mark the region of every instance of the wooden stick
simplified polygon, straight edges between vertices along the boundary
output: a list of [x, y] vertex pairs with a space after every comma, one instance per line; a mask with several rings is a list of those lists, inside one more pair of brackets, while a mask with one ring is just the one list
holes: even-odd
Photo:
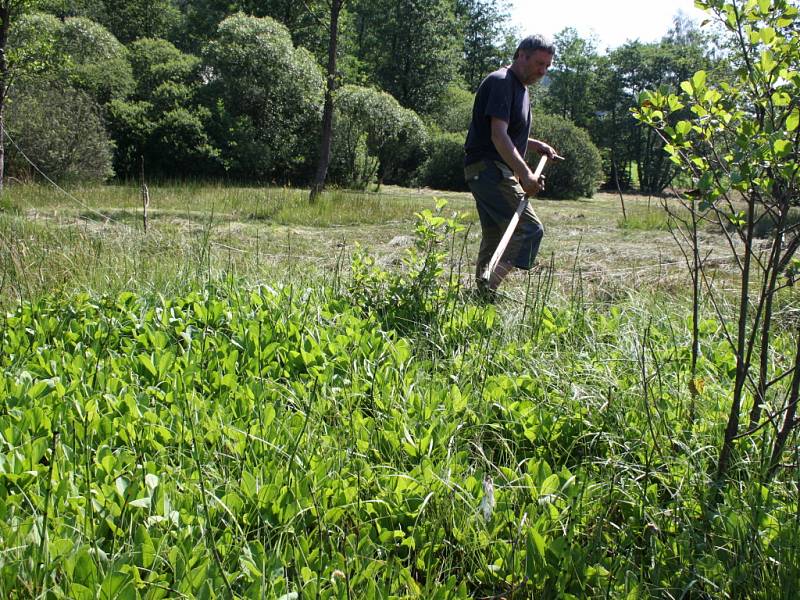
[[[529, 196], [526, 194], [521, 200], [504, 233], [496, 249], [481, 278], [486, 281], [489, 281], [506, 249], [509, 242], [516, 228], [522, 214], [525, 210], [529, 202]], [[547, 161], [547, 156], [542, 156], [533, 175], [534, 179], [538, 180], [542, 173]]]

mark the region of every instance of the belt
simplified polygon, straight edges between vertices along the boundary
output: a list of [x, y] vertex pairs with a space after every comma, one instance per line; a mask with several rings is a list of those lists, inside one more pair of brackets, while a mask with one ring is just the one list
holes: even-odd
[[498, 169], [507, 177], [513, 177], [513, 173], [509, 167], [504, 163], [487, 159], [482, 159], [482, 160], [469, 164], [464, 167], [464, 172], [466, 180], [477, 178], [479, 174], [488, 168], [494, 168]]

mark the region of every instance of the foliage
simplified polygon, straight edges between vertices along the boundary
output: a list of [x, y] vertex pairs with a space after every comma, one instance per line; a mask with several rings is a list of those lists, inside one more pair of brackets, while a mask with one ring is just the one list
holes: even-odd
[[460, 301], [458, 295], [460, 282], [451, 270], [445, 286], [441, 285], [441, 280], [445, 274], [448, 243], [452, 246], [457, 234], [464, 230], [457, 213], [450, 216], [443, 214], [448, 202], [437, 199], [435, 212], [427, 209], [417, 213], [414, 245], [407, 250], [402, 260], [402, 269], [395, 271], [385, 271], [366, 252], [357, 252], [351, 265], [352, 277], [348, 292], [354, 306], [358, 306], [368, 314], [376, 315], [385, 328], [404, 332], [428, 325], [442, 314], [449, 312], [445, 307]]
[[186, 50], [199, 54], [208, 42], [212, 40], [220, 23], [228, 17], [240, 13], [259, 18], [269, 17], [282, 24], [289, 32], [296, 47], [302, 46], [313, 52], [320, 65], [325, 63], [328, 24], [327, 5], [323, 0], [306, 0], [302, 3], [291, 0], [232, 0], [224, 2], [217, 0], [194, 0], [190, 2], [179, 2], [183, 23], [180, 39], [176, 44]]
[[356, 14], [357, 28], [364, 33], [358, 41], [357, 58], [367, 64], [374, 84], [394, 97], [402, 105], [419, 113], [425, 113], [435, 101], [441, 90], [456, 80], [458, 64], [454, 59], [462, 42], [459, 38], [453, 3], [446, 0], [362, 0], [355, 3], [353, 10]]
[[[579, 128], [569, 121], [557, 116], [542, 114], [533, 115], [532, 134], [534, 138], [543, 140], [555, 148], [566, 160], [560, 161], [550, 161], [546, 171], [546, 189], [541, 195], [545, 197], [563, 199], [584, 197], [591, 198], [596, 191], [602, 178], [602, 163], [600, 153], [585, 130]], [[535, 166], [538, 157], [529, 155], [527, 160]]]
[[141, 38], [173, 38], [181, 24], [181, 17], [176, 0], [127, 0], [121, 3], [114, 0], [100, 0], [102, 8], [93, 18], [106, 27], [122, 42], [126, 44]]
[[450, 85], [440, 95], [425, 116], [431, 126], [445, 132], [453, 133], [466, 132], [471, 122], [474, 94], [457, 85]]
[[746, 483], [724, 495], [715, 517], [722, 535], [707, 538], [701, 505], [708, 484], [709, 445], [730, 378], [724, 332], [711, 325], [703, 345], [705, 387], [695, 430], [686, 426], [684, 321], [663, 298], [588, 308], [578, 297], [546, 303], [532, 318], [507, 322], [498, 310], [456, 298], [445, 255], [448, 229], [457, 224], [439, 206], [420, 214], [415, 243], [399, 273], [359, 267], [342, 292], [324, 288], [254, 285], [226, 278], [178, 295], [50, 295], [18, 304], [3, 316], [0, 344], [0, 539], [6, 552], [0, 568], [0, 596], [14, 600], [46, 593], [53, 598], [186, 596], [366, 598], [587, 597], [677, 596], [689, 589], [699, 596], [791, 599], [798, 574], [797, 480], [786, 476], [771, 490]]
[[175, 0], [128, 0], [124, 3], [113, 0], [40, 0], [40, 10], [54, 15], [63, 20], [72, 17], [81, 17], [94, 21], [109, 30], [117, 39], [126, 44], [140, 38], [172, 38], [177, 34], [181, 24], [181, 15], [178, 4], [184, 4]]
[[[793, 300], [794, 277], [792, 270], [800, 238], [789, 214], [798, 201], [798, 147], [800, 76], [796, 70], [800, 57], [797, 6], [781, 0], [723, 2], [715, 0], [697, 3], [710, 11], [727, 30], [735, 70], [733, 80], [716, 82], [702, 69], [681, 84], [680, 94], [664, 88], [643, 94], [636, 116], [662, 136], [670, 160], [693, 177], [694, 189], [684, 200], [693, 218], [678, 224], [687, 234], [695, 258], [692, 268], [695, 279], [705, 279], [699, 238], [693, 234], [699, 221], [709, 220], [735, 229], [729, 240], [741, 278], [735, 330], [732, 325], [728, 338], [735, 361], [735, 379], [732, 385], [730, 407], [717, 466], [717, 480], [726, 479], [735, 462], [736, 441], [764, 429], [765, 433], [751, 438], [761, 440], [766, 465], [764, 478], [771, 479], [780, 467], [788, 443], [795, 430], [800, 381], [800, 345], [790, 349], [785, 359], [776, 364], [771, 361], [780, 328], [774, 311], [780, 302]], [[755, 239], [764, 220], [774, 232], [765, 245]], [[742, 431], [743, 409], [751, 402], [748, 427]], [[709, 288], [708, 293], [716, 305], [716, 294]], [[720, 314], [720, 327], [729, 327]], [[795, 326], [791, 333], [798, 338]]]
[[634, 178], [631, 169], [635, 168], [640, 192], [659, 194], [670, 184], [677, 173], [675, 166], [664, 157], [662, 140], [651, 130], [639, 127], [629, 112], [637, 103], [638, 95], [645, 90], [665, 85], [676, 91], [681, 82], [697, 69], [712, 65], [708, 40], [690, 23], [677, 19], [672, 31], [661, 42], [646, 44], [636, 41], [627, 43], [598, 60], [595, 88], [596, 100], [592, 108], [598, 115], [588, 124], [592, 138], [597, 144], [609, 148], [610, 159], [607, 163], [606, 179], [610, 187], [616, 187], [617, 180], [622, 188], [632, 187]]
[[588, 128], [594, 117], [593, 110], [597, 103], [596, 97], [597, 91], [598, 63], [599, 59], [593, 41], [580, 38], [575, 28], [566, 28], [555, 36], [556, 53], [554, 57], [552, 68], [548, 72], [549, 84], [543, 100], [543, 107], [546, 111], [569, 120], [583, 128]]
[[512, 55], [515, 48], [509, 46], [508, 40], [513, 37], [509, 23], [508, 4], [503, 0], [457, 0], [455, 10], [463, 43], [463, 61], [461, 62], [460, 73], [469, 90], [475, 91], [485, 76], [507, 62]]
[[463, 191], [467, 189], [464, 177], [464, 154], [463, 149], [465, 137], [465, 133], [440, 133], [432, 135], [429, 146], [429, 156], [421, 171], [421, 180], [423, 184], [435, 189]]
[[330, 176], [332, 181], [361, 188], [366, 187], [377, 177], [380, 183], [385, 177], [389, 182], [394, 178], [406, 178], [424, 161], [423, 153], [427, 140], [427, 132], [420, 118], [412, 111], [404, 108], [389, 94], [374, 89], [355, 86], [345, 86], [337, 91], [335, 102], [336, 111]]
[[286, 28], [269, 17], [258, 18], [237, 14], [220, 23], [216, 38], [206, 48], [204, 55], [211, 69], [211, 80], [206, 91], [209, 97], [217, 99], [214, 138], [221, 150], [226, 168], [230, 174], [238, 177], [288, 180], [310, 176], [308, 165], [315, 150], [317, 136], [312, 134], [319, 125], [324, 84], [321, 71], [310, 53], [302, 48], [295, 48]]
[[39, 173], [29, 164], [28, 159], [50, 178], [59, 181], [103, 181], [113, 176], [112, 161], [114, 146], [106, 131], [99, 107], [87, 93], [69, 86], [59, 86], [52, 84], [33, 87], [19, 85], [12, 90], [8, 106], [7, 127], [16, 144], [8, 152], [8, 169], [11, 175], [23, 180], [38, 179]]
[[[36, 19], [37, 12], [30, 13], [31, 8], [38, 8], [38, 2], [5, 2], [5, 6], [9, 11], [9, 29], [3, 50], [6, 61], [3, 85], [10, 88], [17, 81], [35, 78], [50, 68], [52, 62], [59, 60], [54, 48], [54, 37], [47, 29], [41, 30], [34, 28], [24, 27], [24, 23], [28, 19]], [[19, 25], [20, 18], [24, 21], [21, 31]]]
[[179, 176], [184, 175], [211, 175], [220, 171], [219, 151], [213, 147], [207, 131], [211, 112], [200, 104], [199, 96], [201, 63], [197, 57], [183, 53], [166, 40], [140, 39], [130, 45], [130, 58], [137, 89], [128, 99], [113, 101], [109, 108], [111, 120], [110, 127], [118, 144], [116, 158], [118, 173], [137, 177], [144, 159], [147, 175]]
[[62, 21], [51, 15], [35, 13], [21, 16], [12, 33], [10, 46], [22, 49], [42, 38], [53, 40], [53, 53], [61, 59], [51, 61], [37, 78], [37, 82], [44, 79], [62, 84], [67, 82], [74, 87], [86, 91], [99, 105], [104, 105], [114, 99], [122, 99], [133, 90], [134, 82], [126, 48], [103, 26], [82, 17], [68, 18]]

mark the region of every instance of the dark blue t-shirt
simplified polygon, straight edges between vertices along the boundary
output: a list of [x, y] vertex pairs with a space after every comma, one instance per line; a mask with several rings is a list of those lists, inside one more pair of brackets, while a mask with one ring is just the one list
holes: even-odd
[[508, 134], [521, 156], [525, 156], [531, 121], [529, 96], [527, 87], [521, 83], [511, 69], [504, 67], [487, 76], [480, 85], [474, 101], [472, 119], [465, 145], [465, 166], [486, 159], [504, 162], [491, 140], [491, 117], [496, 117], [508, 123]]

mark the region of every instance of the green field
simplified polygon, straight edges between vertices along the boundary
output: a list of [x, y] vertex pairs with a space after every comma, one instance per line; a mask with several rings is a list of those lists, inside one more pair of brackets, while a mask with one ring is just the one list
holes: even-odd
[[[701, 354], [696, 377], [690, 375], [690, 278], [659, 198], [625, 197], [628, 219], [623, 221], [619, 196], [534, 204], [547, 229], [537, 270], [510, 278], [498, 305], [477, 304], [468, 291], [480, 232], [469, 195], [393, 188], [374, 193], [328, 192], [312, 207], [301, 190], [177, 185], [152, 187], [148, 231], [144, 233], [139, 190], [133, 186], [69, 189], [69, 196], [45, 187], [11, 187], [0, 206], [0, 398], [0, 598], [727, 598], [793, 598], [800, 582], [800, 510], [796, 436], [772, 482], [763, 478], [773, 430], [768, 427], [738, 444], [729, 477], [715, 484], [714, 470], [730, 405], [735, 359], [720, 322], [732, 309], [722, 302], [701, 304]], [[711, 225], [701, 230], [719, 299], [737, 282], [725, 236]], [[792, 289], [777, 302], [774, 369], [785, 369], [796, 348]]]

